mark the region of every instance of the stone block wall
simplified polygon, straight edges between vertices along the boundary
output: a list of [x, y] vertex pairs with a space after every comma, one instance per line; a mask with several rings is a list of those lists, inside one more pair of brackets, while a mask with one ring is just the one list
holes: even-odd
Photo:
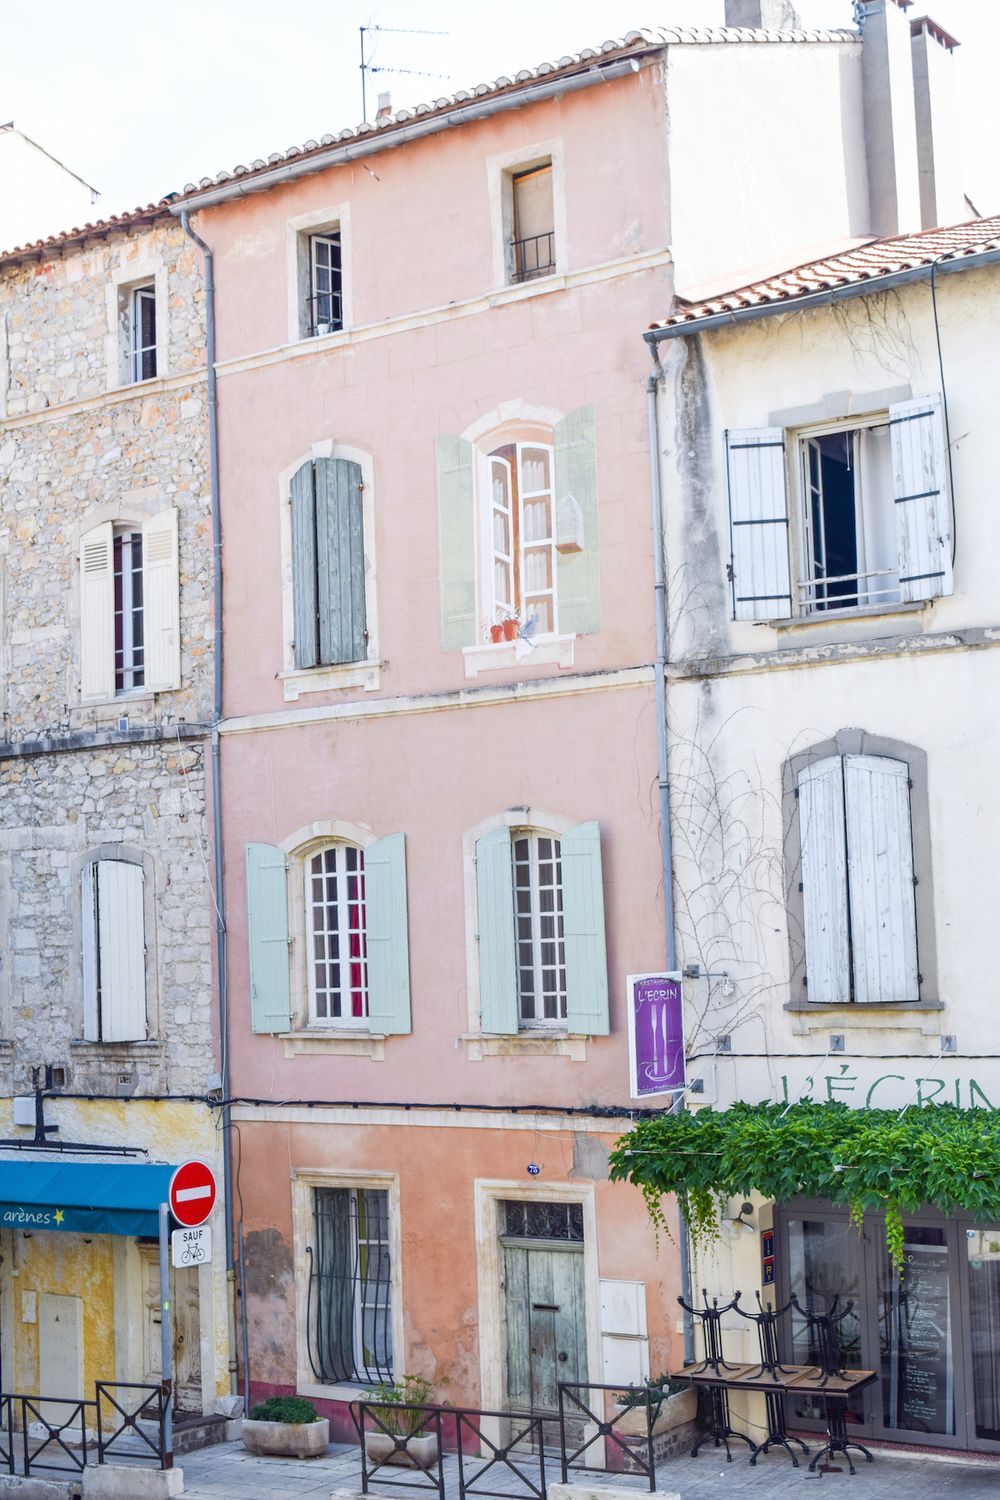
[[[212, 560], [204, 359], [204, 300], [201, 255], [168, 216], [39, 260], [0, 267], [0, 739], [0, 1093], [24, 1092], [42, 1063], [62, 1067], [73, 1092], [203, 1094], [213, 1070], [212, 919], [205, 800], [204, 730], [212, 709]], [[156, 694], [139, 691], [94, 704], [80, 701], [80, 534], [105, 520], [136, 525], [170, 506], [178, 507], [182, 686]], [[119, 845], [147, 871], [147, 1042], [108, 1044], [83, 1043], [82, 866], [96, 849], [109, 858]], [[157, 277], [158, 339], [166, 338], [166, 376], [127, 387], [109, 381], [108, 350], [120, 280], [135, 272]]]

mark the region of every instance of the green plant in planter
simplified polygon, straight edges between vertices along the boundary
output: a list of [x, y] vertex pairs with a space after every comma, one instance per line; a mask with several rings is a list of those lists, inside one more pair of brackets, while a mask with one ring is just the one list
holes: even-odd
[[655, 1422], [666, 1399], [688, 1388], [691, 1382], [675, 1379], [665, 1373], [643, 1384], [635, 1385], [631, 1384], [615, 1398], [617, 1406], [624, 1410], [639, 1408], [645, 1408], [648, 1390], [653, 1422]]
[[312, 1402], [302, 1397], [272, 1397], [254, 1406], [250, 1413], [250, 1420], [277, 1422], [299, 1425], [309, 1424], [318, 1421], [318, 1414]]
[[372, 1402], [371, 1409], [379, 1424], [374, 1430], [384, 1430], [396, 1436], [412, 1436], [423, 1428], [424, 1416], [420, 1411], [407, 1410], [406, 1407], [418, 1407], [430, 1404], [435, 1390], [434, 1384], [423, 1377], [403, 1374], [397, 1382], [384, 1382], [375, 1386], [371, 1392]]

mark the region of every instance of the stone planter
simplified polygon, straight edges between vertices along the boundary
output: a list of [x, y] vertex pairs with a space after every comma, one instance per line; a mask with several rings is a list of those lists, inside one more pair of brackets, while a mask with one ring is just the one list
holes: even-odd
[[[694, 1386], [666, 1397], [653, 1423], [653, 1437], [657, 1436], [683, 1424], [694, 1420], [697, 1413], [697, 1391]], [[626, 1409], [615, 1421], [615, 1430], [624, 1436], [634, 1436], [644, 1440], [647, 1434], [645, 1405]]]
[[242, 1423], [242, 1438], [245, 1449], [257, 1456], [274, 1456], [294, 1458], [308, 1458], [321, 1456], [329, 1445], [329, 1421], [325, 1418], [309, 1423], [293, 1423], [256, 1420], [245, 1418]]
[[375, 1463], [396, 1465], [427, 1470], [434, 1465], [438, 1456], [438, 1441], [435, 1433], [423, 1433], [405, 1439], [405, 1450], [396, 1449], [394, 1436], [378, 1429], [365, 1431], [364, 1437], [366, 1454]]

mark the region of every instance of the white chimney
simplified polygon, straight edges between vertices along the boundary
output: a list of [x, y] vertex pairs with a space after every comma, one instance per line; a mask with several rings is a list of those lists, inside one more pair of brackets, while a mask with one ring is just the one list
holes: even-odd
[[905, 14], [913, 0], [864, 0], [862, 66], [865, 141], [869, 183], [871, 231], [880, 237], [913, 232], [921, 227], [916, 124], [910, 27]]
[[392, 113], [391, 94], [388, 92], [380, 92], [378, 95], [378, 105], [376, 119], [376, 123], [382, 123], [390, 117]]
[[911, 42], [916, 122], [921, 224], [924, 229], [961, 222], [969, 217], [962, 185], [960, 126], [953, 53], [958, 42], [927, 16], [911, 21]]
[[774, 31], [801, 29], [801, 21], [791, 0], [725, 0], [725, 23], [727, 27], [770, 30]]

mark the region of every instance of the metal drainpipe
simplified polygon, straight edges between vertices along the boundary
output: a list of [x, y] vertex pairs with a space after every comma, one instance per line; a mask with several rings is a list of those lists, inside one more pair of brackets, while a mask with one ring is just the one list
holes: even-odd
[[[666, 966], [668, 972], [676, 972], [677, 962], [672, 866], [672, 844], [668, 766], [666, 671], [668, 652], [667, 606], [663, 527], [658, 408], [658, 393], [663, 374], [656, 345], [650, 344], [654, 367], [646, 384], [653, 541], [656, 653], [655, 680], [658, 760], [658, 776]], [[680, 1229], [679, 1237], [681, 1293], [684, 1302], [691, 1306], [691, 1272], [689, 1239], [683, 1214], [679, 1207]], [[691, 1364], [694, 1358], [692, 1315], [684, 1311], [684, 1364]], [[683, 1108], [683, 1094], [674, 1106]]]
[[[228, 960], [221, 802], [221, 773], [219, 723], [222, 713], [223, 660], [222, 563], [218, 436], [214, 262], [213, 251], [190, 226], [188, 210], [180, 211], [181, 228], [203, 254], [206, 303], [206, 346], [210, 484], [213, 552], [213, 659], [214, 675], [211, 729], [211, 784], [216, 925], [216, 951], [219, 998], [220, 1063], [222, 1099], [229, 1100]], [[235, 1395], [237, 1387], [235, 1300], [234, 1210], [232, 1191], [231, 1136], [230, 1105], [222, 1104], [224, 1202], [226, 1221], [226, 1260], [230, 1390]], [[248, 1366], [244, 1347], [244, 1370]]]

